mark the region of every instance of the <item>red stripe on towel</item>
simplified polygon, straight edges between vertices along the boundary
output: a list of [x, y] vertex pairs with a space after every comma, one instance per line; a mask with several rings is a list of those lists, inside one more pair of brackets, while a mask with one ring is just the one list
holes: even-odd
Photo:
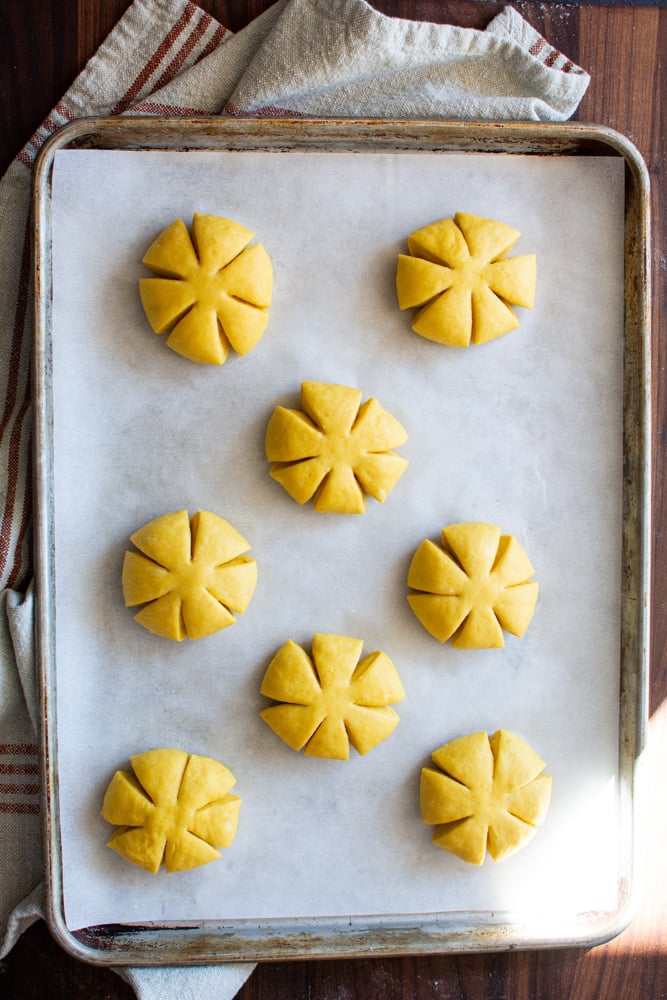
[[46, 140], [63, 124], [53, 116], [59, 116], [66, 121], [72, 121], [77, 116], [60, 100], [54, 108], [52, 112], [40, 125], [21, 152], [15, 158], [25, 166], [31, 167], [37, 153]]
[[226, 35], [228, 33], [228, 29], [222, 25], [218, 25], [217, 29], [209, 42], [203, 50], [197, 61], [199, 61], [209, 55], [216, 48]]
[[36, 775], [39, 771], [38, 765], [34, 763], [24, 764], [0, 763], [0, 775]]
[[160, 115], [178, 117], [206, 116], [210, 113], [202, 109], [182, 107], [175, 105], [148, 101], [144, 101], [134, 106], [131, 111], [155, 115]]
[[131, 86], [110, 112], [112, 114], [119, 114], [128, 108], [131, 103], [151, 77], [157, 70], [177, 39], [185, 29], [199, 9], [189, 1], [183, 14], [167, 34], [161, 43], [136, 77]]
[[157, 90], [164, 86], [171, 81], [178, 72], [196, 44], [198, 43], [213, 20], [208, 13], [202, 11], [202, 16], [193, 30], [155, 84], [154, 89]]
[[55, 106], [54, 111], [60, 115], [68, 121], [74, 120], [76, 116], [67, 106], [63, 101], [59, 101]]
[[6, 803], [0, 802], [0, 813], [8, 814], [33, 815], [38, 815], [40, 811], [40, 807], [38, 803]]
[[38, 783], [0, 783], [0, 794], [15, 795], [38, 795], [39, 793], [40, 787]]

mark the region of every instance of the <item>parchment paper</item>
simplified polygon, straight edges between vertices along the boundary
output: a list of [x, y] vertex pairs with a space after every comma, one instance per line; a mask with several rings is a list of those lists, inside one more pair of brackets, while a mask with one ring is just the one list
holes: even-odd
[[[58, 759], [66, 917], [69, 928], [111, 922], [510, 910], [536, 919], [616, 906], [618, 710], [622, 444], [623, 170], [622, 159], [434, 154], [68, 152], [57, 153], [53, 188], [55, 484]], [[169, 351], [143, 317], [137, 290], [142, 255], [158, 233], [177, 216], [190, 223], [194, 210], [228, 216], [252, 228], [271, 256], [275, 271], [274, 305], [266, 335], [254, 351], [219, 368], [196, 365]], [[519, 310], [520, 329], [485, 346], [460, 351], [425, 341], [410, 331], [410, 314], [398, 311], [394, 289], [396, 256], [412, 230], [460, 210], [504, 220], [523, 232], [512, 253], [538, 253], [538, 292], [534, 311]], [[276, 404], [298, 406], [301, 379], [355, 385], [381, 402], [408, 429], [408, 470], [383, 506], [371, 500], [364, 516], [323, 515], [297, 505], [270, 477], [262, 446], [266, 424]], [[343, 762], [303, 758], [283, 744], [259, 718], [261, 678], [272, 655], [289, 637], [307, 647], [317, 631], [351, 634], [394, 659], [407, 693], [396, 732], [368, 755]], [[208, 639], [178, 644], [148, 634], [123, 606], [119, 576], [130, 533], [162, 512], [207, 509], [228, 519], [251, 542], [260, 573], [255, 597], [238, 624]], [[502, 863], [472, 867], [435, 848], [419, 814], [418, 774], [438, 745], [465, 733], [502, 727], [520, 734], [546, 760], [554, 793], [546, 824], [525, 849]], [[243, 802], [237, 839], [219, 861], [189, 873], [150, 876], [104, 846], [113, 829], [98, 815], [106, 784], [131, 753], [169, 745], [222, 760], [234, 772]], [[518, 538], [536, 567], [541, 593], [533, 621], [521, 641], [508, 635], [505, 650], [457, 651], [436, 642], [415, 619], [406, 601], [406, 572], [414, 550], [425, 536], [437, 540], [443, 525], [464, 520], [490, 521]]]

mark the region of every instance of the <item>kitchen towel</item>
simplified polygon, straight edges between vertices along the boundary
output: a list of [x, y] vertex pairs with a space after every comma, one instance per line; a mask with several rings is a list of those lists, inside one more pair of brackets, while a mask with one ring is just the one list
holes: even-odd
[[[0, 394], [0, 643], [0, 915], [0, 956], [7, 954], [25, 928], [44, 914], [41, 877], [36, 679], [32, 638], [33, 606], [31, 550], [31, 402], [30, 389], [32, 306], [29, 209], [31, 168], [40, 146], [58, 127], [73, 119], [94, 115], [142, 114], [176, 116], [207, 115], [293, 117], [321, 116], [431, 119], [564, 121], [574, 113], [589, 84], [588, 74], [547, 43], [511, 6], [503, 9], [483, 31], [388, 17], [374, 10], [365, 0], [280, 0], [235, 35], [189, 0], [135, 0], [103, 44], [9, 168], [0, 184]], [[209, 967], [117, 970], [144, 1000], [172, 997], [223, 1000], [234, 996], [255, 967], [250, 962]]]

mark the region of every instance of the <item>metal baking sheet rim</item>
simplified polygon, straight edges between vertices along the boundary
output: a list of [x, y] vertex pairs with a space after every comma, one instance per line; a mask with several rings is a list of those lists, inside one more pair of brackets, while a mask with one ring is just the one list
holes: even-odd
[[[61, 128], [43, 145], [33, 171], [33, 220], [35, 289], [34, 384], [35, 579], [36, 593], [35, 635], [39, 685], [43, 847], [45, 867], [47, 919], [52, 933], [64, 949], [81, 961], [102, 965], [175, 965], [243, 961], [475, 952], [563, 947], [589, 947], [613, 938], [629, 923], [637, 907], [639, 875], [635, 833], [647, 723], [650, 585], [650, 252], [648, 171], [639, 152], [625, 136], [608, 128], [589, 124], [480, 123], [338, 119], [183, 119], [139, 118], [83, 118]], [[614, 911], [575, 914], [554, 926], [524, 925], [511, 912], [449, 912], [433, 914], [310, 919], [95, 926], [71, 932], [65, 921], [59, 828], [54, 643], [54, 565], [52, 476], [51, 323], [51, 177], [56, 151], [76, 148], [206, 150], [390, 150], [622, 156], [626, 165], [623, 447], [623, 555], [620, 668], [619, 831], [618, 903]]]

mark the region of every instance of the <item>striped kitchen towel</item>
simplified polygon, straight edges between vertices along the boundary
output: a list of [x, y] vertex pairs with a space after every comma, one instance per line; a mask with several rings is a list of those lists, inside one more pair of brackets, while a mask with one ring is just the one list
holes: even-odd
[[[588, 85], [588, 74], [547, 43], [512, 7], [505, 8], [484, 31], [388, 18], [362, 0], [280, 0], [235, 36], [189, 0], [135, 0], [112, 32], [0, 181], [0, 409], [0, 743], [0, 929], [5, 929], [0, 956], [9, 950], [23, 929], [41, 914], [40, 847], [31, 588], [31, 402], [30, 389], [32, 298], [29, 213], [31, 168], [40, 146], [60, 125], [79, 117], [104, 114], [327, 116], [399, 117], [480, 120], [564, 120], [574, 113]], [[204, 970], [129, 970], [124, 974], [141, 997], [231, 997], [250, 973], [252, 964]]]
[[38, 748], [35, 741], [26, 743], [0, 743], [0, 813], [10, 813], [20, 815], [39, 815], [39, 789]]

